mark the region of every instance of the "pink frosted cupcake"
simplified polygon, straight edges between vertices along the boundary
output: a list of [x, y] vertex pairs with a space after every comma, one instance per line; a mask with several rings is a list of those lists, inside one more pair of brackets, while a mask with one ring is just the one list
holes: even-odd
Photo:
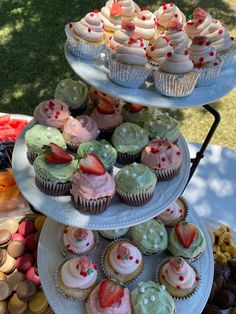
[[90, 117], [86, 115], [81, 115], [76, 118], [70, 117], [65, 124], [63, 128], [63, 132], [62, 133], [68, 147], [73, 151], [77, 151], [78, 148], [81, 143], [84, 143], [97, 138], [100, 132], [98, 129], [96, 122]]
[[162, 37], [158, 37], [152, 44], [148, 46], [147, 51], [148, 58], [151, 64], [152, 63], [154, 65], [160, 65], [165, 59], [168, 52], [172, 53], [173, 51], [173, 45], [168, 37], [164, 36], [160, 36]]
[[146, 165], [150, 168], [154, 170], [156, 174], [158, 179], [162, 181], [169, 180], [175, 177], [179, 172], [181, 164], [182, 156], [180, 149], [172, 143], [164, 140], [159, 140], [153, 139], [144, 149], [141, 156], [141, 162]]
[[61, 100], [57, 99], [52, 99], [54, 100], [45, 101], [41, 102], [34, 110], [34, 114], [33, 114], [35, 122], [51, 127], [56, 127], [54, 128], [62, 129], [65, 123], [70, 116], [71, 114], [69, 110], [68, 105], [62, 102]]
[[156, 27], [157, 23], [157, 19], [155, 15], [150, 11], [146, 9], [141, 9], [134, 18], [133, 22], [135, 26], [135, 33], [136, 33], [141, 36], [146, 44], [155, 40], [157, 35], [157, 29]]
[[99, 12], [99, 15], [103, 24], [103, 28], [107, 38], [112, 35], [113, 35], [115, 31], [119, 30], [121, 28], [121, 24], [123, 13], [122, 9], [121, 8], [119, 4], [114, 2], [110, 5], [106, 4], [103, 8], [102, 6], [101, 12]]
[[178, 45], [185, 43], [184, 44], [187, 50], [191, 41], [187, 34], [185, 33], [183, 29], [183, 25], [180, 23], [174, 18], [168, 22], [168, 28], [166, 32], [164, 34], [170, 41], [173, 45], [174, 50]]
[[75, 173], [73, 177], [71, 193], [72, 195], [72, 200], [75, 208], [82, 212], [93, 214], [101, 213], [108, 207], [115, 193], [115, 182], [112, 176], [106, 171], [104, 166], [98, 157], [94, 154], [87, 154], [85, 158], [81, 159], [79, 163], [80, 170]]
[[188, 21], [185, 26], [185, 31], [187, 34], [191, 39], [197, 36], [205, 36], [208, 34], [209, 28], [210, 27], [212, 23], [212, 19], [211, 15], [201, 8], [199, 7], [193, 11], [193, 19]]
[[174, 19], [183, 25], [185, 24], [185, 15], [180, 11], [178, 7], [171, 2], [172, 3], [166, 3], [164, 2], [162, 6], [156, 11], [153, 13], [156, 15], [158, 22], [159, 26], [160, 26], [165, 29], [167, 29], [169, 20]]

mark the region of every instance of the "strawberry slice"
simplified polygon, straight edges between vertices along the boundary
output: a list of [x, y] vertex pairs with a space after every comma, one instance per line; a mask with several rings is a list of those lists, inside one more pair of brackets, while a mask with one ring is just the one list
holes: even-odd
[[188, 248], [192, 243], [196, 235], [196, 231], [197, 231], [196, 227], [192, 224], [187, 222], [179, 222], [175, 227], [175, 231], [177, 238], [184, 248]]
[[52, 142], [50, 142], [49, 145], [44, 145], [43, 148], [45, 149], [45, 153], [44, 158], [48, 163], [53, 164], [65, 164], [71, 162], [73, 158], [59, 146], [56, 144]]
[[135, 104], [131, 104], [130, 107], [130, 112], [135, 113], [136, 113], [144, 109], [145, 107], [146, 106]]
[[100, 305], [103, 309], [104, 308], [111, 306], [115, 303], [119, 302], [122, 298], [124, 295], [124, 287], [121, 286], [108, 279], [106, 279], [101, 282], [98, 293], [99, 297]]
[[93, 154], [87, 154], [86, 157], [80, 160], [79, 165], [80, 169], [84, 172], [90, 174], [94, 174], [101, 175], [105, 173], [106, 171], [104, 166], [100, 159], [99, 159], [97, 155]]
[[102, 99], [101, 101], [100, 99], [97, 105], [97, 108], [98, 112], [99, 112], [106, 115], [113, 114], [115, 113], [115, 110], [113, 106], [110, 102], [105, 99]]
[[5, 115], [0, 116], [0, 125], [3, 125], [7, 124], [10, 120], [10, 115], [9, 114], [5, 114]]

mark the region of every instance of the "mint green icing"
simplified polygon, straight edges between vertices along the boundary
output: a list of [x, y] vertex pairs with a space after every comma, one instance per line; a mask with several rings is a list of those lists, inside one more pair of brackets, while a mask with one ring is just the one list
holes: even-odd
[[117, 153], [114, 147], [109, 144], [106, 140], [96, 141], [98, 140], [95, 140], [80, 144], [78, 150], [77, 149], [77, 154], [79, 158], [84, 158], [88, 153], [92, 153], [97, 155], [101, 160], [107, 170], [111, 169], [111, 167], [115, 164], [117, 157]]
[[176, 140], [177, 140], [178, 136], [179, 136], [180, 132], [178, 125], [178, 123], [175, 119], [170, 116], [166, 114], [162, 114], [160, 115], [152, 118], [145, 122], [143, 126], [149, 133], [149, 137], [152, 139], [156, 138], [165, 139], [166, 139], [172, 142]]
[[130, 112], [130, 104], [127, 104], [123, 106], [122, 111], [123, 116], [125, 121], [135, 123], [142, 127], [145, 121], [149, 120], [153, 118], [153, 116], [156, 116], [162, 114], [157, 108], [153, 107], [146, 107], [138, 112], [134, 113]]
[[43, 145], [47, 145], [51, 142], [55, 143], [61, 147], [66, 150], [66, 143], [61, 133], [58, 129], [39, 124], [36, 124], [30, 129], [26, 132], [25, 137], [25, 141], [28, 148], [31, 151], [38, 154], [43, 153], [43, 148], [42, 150]]
[[175, 303], [173, 299], [170, 294], [166, 291], [164, 286], [161, 286], [156, 283], [151, 281], [143, 282], [138, 283], [137, 287], [131, 292], [131, 301], [133, 312], [135, 314], [171, 314], [175, 313]]
[[122, 229], [106, 230], [100, 230], [99, 233], [105, 237], [111, 239], [115, 239], [125, 235], [128, 232], [129, 228], [120, 228]]
[[115, 147], [118, 152], [126, 153], [138, 153], [147, 145], [149, 141], [148, 132], [144, 129], [136, 124], [128, 122], [126, 122], [117, 127], [114, 132], [111, 139], [112, 143]]
[[69, 107], [74, 108], [80, 107], [81, 106], [85, 103], [88, 97], [88, 89], [87, 85], [83, 82], [79, 80], [80, 81], [75, 81], [69, 78], [68, 78], [59, 82], [56, 88], [55, 93], [55, 99], [59, 99], [66, 103]]
[[204, 251], [206, 244], [205, 238], [203, 233], [197, 226], [197, 231], [194, 239], [192, 243], [189, 247], [190, 248], [184, 248], [182, 244], [179, 241], [177, 237], [174, 228], [169, 236], [169, 240], [168, 249], [174, 256], [182, 256], [188, 258], [193, 258], [200, 254], [200, 253]]
[[78, 161], [74, 159], [70, 163], [64, 164], [50, 164], [46, 162], [43, 155], [39, 155], [35, 160], [33, 165], [36, 175], [39, 175], [44, 178], [51, 181], [61, 182], [65, 182], [72, 181], [72, 177], [74, 173], [77, 169]]
[[137, 246], [142, 250], [147, 253], [160, 253], [166, 249], [168, 244], [168, 237], [166, 229], [164, 225], [160, 222], [154, 219], [153, 219], [143, 223], [135, 226], [131, 228], [131, 235], [132, 239]]
[[156, 175], [154, 173], [150, 168], [143, 164], [133, 162], [132, 164], [124, 166], [115, 176], [116, 186], [118, 192], [130, 194], [130, 195], [144, 192], [149, 188], [156, 185], [157, 179]]

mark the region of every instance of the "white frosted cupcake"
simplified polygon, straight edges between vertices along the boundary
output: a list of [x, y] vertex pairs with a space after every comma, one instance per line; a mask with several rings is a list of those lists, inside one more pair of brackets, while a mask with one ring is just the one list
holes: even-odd
[[206, 36], [208, 33], [209, 27], [211, 26], [212, 22], [212, 18], [210, 14], [208, 13], [203, 9], [199, 7], [193, 11], [193, 19], [188, 21], [187, 22], [184, 29], [188, 36], [192, 39], [197, 36]]
[[151, 64], [155, 65], [159, 65], [165, 60], [167, 53], [171, 52], [172, 54], [173, 50], [173, 45], [169, 39], [169, 38], [165, 36], [160, 36], [162, 37], [158, 37], [152, 44], [147, 47], [148, 60], [149, 60]]
[[164, 2], [162, 6], [157, 9], [154, 13], [156, 16], [158, 20], [158, 23], [162, 28], [167, 29], [169, 20], [174, 19], [183, 25], [185, 24], [185, 15], [181, 12], [179, 8], [171, 2], [172, 3], [166, 3]]
[[173, 45], [174, 50], [178, 45], [183, 44], [185, 45], [186, 49], [188, 48], [191, 41], [187, 34], [185, 33], [183, 29], [183, 25], [180, 23], [175, 19], [171, 19], [168, 23], [168, 29], [164, 34], [170, 41]]
[[141, 9], [134, 18], [133, 22], [135, 26], [135, 33], [136, 33], [142, 37], [146, 44], [156, 39], [157, 33], [157, 29], [156, 27], [157, 23], [157, 19], [155, 15], [150, 11], [146, 9]]

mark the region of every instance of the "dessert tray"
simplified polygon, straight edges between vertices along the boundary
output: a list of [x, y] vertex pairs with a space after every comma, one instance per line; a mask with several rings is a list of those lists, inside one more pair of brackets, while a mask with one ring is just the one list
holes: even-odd
[[[59, 249], [57, 242], [58, 236], [58, 232], [61, 228], [61, 224], [48, 218], [44, 225], [39, 239], [38, 260], [38, 268], [42, 286], [47, 296], [49, 302], [53, 310], [57, 313], [64, 314], [68, 313], [68, 309], [70, 309], [70, 314], [74, 314], [78, 313], [82, 314], [86, 314], [85, 305], [85, 301], [74, 301], [66, 298], [61, 294], [59, 293], [55, 283], [55, 273], [58, 267], [64, 258]], [[202, 278], [199, 288], [192, 297], [183, 301], [176, 301], [176, 314], [185, 313], [191, 314], [194, 313], [201, 313], [207, 301], [211, 288], [213, 278], [214, 264], [210, 240], [205, 226], [201, 219], [191, 206], [189, 213], [188, 220], [192, 221], [202, 229], [207, 241], [207, 248], [202, 257], [197, 261], [194, 264], [200, 273]], [[140, 281], [155, 280], [155, 272], [158, 262], [163, 255], [154, 255], [150, 256], [145, 256], [144, 259], [145, 266], [142, 274], [132, 283], [127, 286], [132, 290]], [[101, 254], [103, 250], [109, 242], [100, 237], [100, 244], [98, 250], [89, 256], [93, 259], [98, 266], [100, 270], [100, 262]], [[101, 277], [102, 279], [102, 271], [100, 271]]]
[[67, 50], [67, 44], [65, 44], [65, 55], [67, 60], [74, 72], [90, 85], [95, 87], [104, 92], [128, 102], [163, 108], [179, 108], [199, 106], [215, 102], [230, 92], [236, 86], [236, 59], [234, 62], [229, 68], [223, 71], [215, 84], [209, 87], [197, 87], [189, 96], [183, 97], [168, 97], [158, 94], [155, 89], [153, 81], [151, 80], [145, 83], [147, 85], [140, 89], [134, 89], [128, 88], [118, 85], [111, 81], [108, 74], [109, 72], [105, 59], [105, 55], [101, 55], [98, 59], [96, 63], [89, 63], [74, 56]]
[[[35, 175], [33, 166], [29, 164], [26, 154], [27, 149], [24, 140], [25, 132], [34, 124], [33, 119], [22, 132], [15, 145], [13, 153], [12, 165], [16, 181], [23, 195], [32, 205], [36, 209], [46, 215], [62, 223], [79, 227], [97, 230], [106, 229], [116, 229], [127, 227], [138, 224], [152, 218], [160, 213], [179, 197], [187, 182], [189, 176], [190, 166], [190, 158], [187, 143], [181, 134], [177, 144], [182, 152], [182, 163], [180, 172], [175, 178], [170, 181], [162, 182], [158, 182], [156, 188], [154, 195], [151, 201], [144, 206], [136, 208], [127, 205], [123, 203], [115, 196], [112, 201], [112, 203], [104, 213], [97, 215], [88, 215], [82, 214], [73, 207], [70, 196], [65, 196], [55, 197], [47, 195], [39, 191], [34, 182]], [[117, 166], [114, 168], [114, 175], [118, 170]]]

